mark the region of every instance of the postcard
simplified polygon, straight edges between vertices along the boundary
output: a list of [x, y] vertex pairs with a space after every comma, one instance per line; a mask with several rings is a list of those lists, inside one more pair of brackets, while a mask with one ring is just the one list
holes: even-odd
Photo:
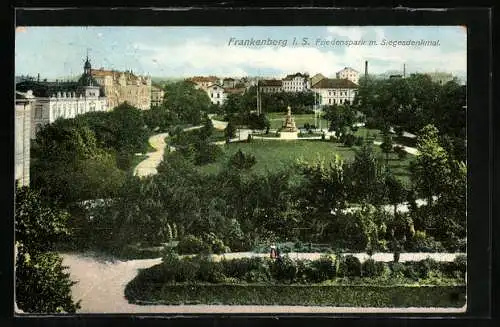
[[17, 26], [15, 35], [16, 289], [16, 313], [286, 313], [463, 313], [467, 309], [467, 228], [466, 219], [467, 155], [467, 29], [461, 26]]

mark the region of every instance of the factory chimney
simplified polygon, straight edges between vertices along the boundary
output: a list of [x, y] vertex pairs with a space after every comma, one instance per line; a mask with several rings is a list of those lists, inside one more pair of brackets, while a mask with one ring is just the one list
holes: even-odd
[[405, 78], [406, 74], [406, 67], [404, 63], [403, 65], [403, 78]]
[[368, 76], [368, 61], [365, 61], [365, 78], [369, 77]]

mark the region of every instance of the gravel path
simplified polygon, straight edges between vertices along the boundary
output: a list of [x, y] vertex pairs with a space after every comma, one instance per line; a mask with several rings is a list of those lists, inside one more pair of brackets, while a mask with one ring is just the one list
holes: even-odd
[[[148, 268], [161, 263], [161, 258], [123, 261], [99, 258], [82, 254], [63, 253], [63, 264], [69, 267], [69, 271], [73, 280], [79, 282], [72, 287], [74, 300], [81, 300], [81, 308], [79, 313], [220, 313], [231, 312], [252, 313], [295, 312], [299, 313], [318, 312], [328, 313], [343, 312], [363, 313], [370, 312], [391, 312], [395, 313], [420, 312], [435, 312], [435, 308], [357, 308], [335, 307], [285, 306], [240, 306], [218, 305], [136, 305], [128, 303], [124, 295], [124, 290], [126, 286], [137, 274], [140, 269]], [[402, 253], [399, 261], [414, 260], [420, 260], [429, 256], [437, 260], [448, 261], [452, 260], [457, 254], [448, 254]], [[244, 253], [231, 253], [219, 256], [219, 259], [223, 257], [230, 259], [253, 256], [265, 256], [269, 254], [258, 254], [248, 252]], [[319, 258], [320, 253], [290, 253], [292, 258], [314, 259]], [[375, 260], [392, 261], [392, 254], [380, 253], [373, 256]], [[461, 312], [464, 308], [459, 309], [439, 308], [439, 312]], [[354, 254], [362, 260], [367, 259], [367, 254]]]

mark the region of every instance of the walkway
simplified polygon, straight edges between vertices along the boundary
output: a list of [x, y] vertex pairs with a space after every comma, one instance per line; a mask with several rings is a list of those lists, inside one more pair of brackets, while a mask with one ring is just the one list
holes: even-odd
[[[188, 305], [184, 306], [166, 305], [137, 305], [128, 303], [124, 295], [124, 290], [126, 286], [137, 274], [140, 269], [148, 268], [161, 263], [161, 258], [124, 261], [114, 261], [110, 259], [92, 257], [81, 254], [67, 253], [61, 255], [63, 259], [63, 264], [69, 267], [71, 278], [79, 283], [72, 286], [73, 300], [81, 300], [81, 308], [78, 313], [190, 313], [259, 312], [265, 313], [280, 312], [392, 312], [433, 312], [437, 309], [425, 308], [358, 308], [326, 307], [292, 306], [253, 306], [205, 305]], [[440, 254], [412, 253], [402, 253], [399, 261], [412, 260], [420, 260], [429, 256], [440, 261], [449, 261], [454, 259], [457, 254], [444, 253]], [[248, 252], [244, 253], [231, 253], [219, 256], [228, 259], [256, 256], [268, 256], [268, 254], [258, 254]], [[291, 253], [292, 258], [314, 259], [319, 258], [320, 253]], [[378, 253], [373, 255], [374, 260], [392, 261], [392, 253]], [[463, 309], [455, 309], [445, 308], [443, 312], [459, 312]], [[359, 253], [354, 255], [363, 260], [367, 258], [366, 254]]]
[[138, 164], [134, 170], [134, 175], [141, 177], [149, 175], [157, 174], [157, 167], [163, 159], [165, 146], [166, 146], [165, 139], [168, 135], [168, 133], [162, 133], [160, 134], [154, 135], [149, 138], [149, 142], [152, 147], [156, 149], [156, 152], [147, 153], [148, 158], [142, 161]]

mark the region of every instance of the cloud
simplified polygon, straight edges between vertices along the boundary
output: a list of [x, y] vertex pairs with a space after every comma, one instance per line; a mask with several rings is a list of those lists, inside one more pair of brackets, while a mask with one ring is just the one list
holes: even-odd
[[[136, 43], [132, 46], [137, 49], [141, 64], [149, 71], [153, 71], [161, 66], [166, 72], [171, 71], [184, 76], [198, 75], [202, 72], [232, 76], [243, 76], [249, 72], [260, 75], [264, 72], [281, 72], [279, 78], [294, 72], [307, 72], [311, 74], [321, 73], [327, 76], [334, 76], [336, 72], [346, 66], [350, 66], [360, 71], [364, 69], [364, 61], [368, 59], [371, 73], [379, 73], [389, 70], [401, 70], [406, 63], [407, 72], [443, 70], [453, 72], [464, 72], [466, 68], [466, 56], [465, 51], [446, 52], [440, 47], [414, 47], [360, 46], [324, 48], [314, 47], [268, 47], [260, 48], [232, 47], [204, 38], [198, 39], [189, 39], [185, 43], [177, 45], [153, 45], [142, 43]], [[342, 31], [343, 35], [353, 37], [363, 37], [363, 31], [357, 27], [351, 28], [328, 28], [329, 32], [336, 33]], [[386, 37], [383, 28], [371, 29], [379, 42]]]

